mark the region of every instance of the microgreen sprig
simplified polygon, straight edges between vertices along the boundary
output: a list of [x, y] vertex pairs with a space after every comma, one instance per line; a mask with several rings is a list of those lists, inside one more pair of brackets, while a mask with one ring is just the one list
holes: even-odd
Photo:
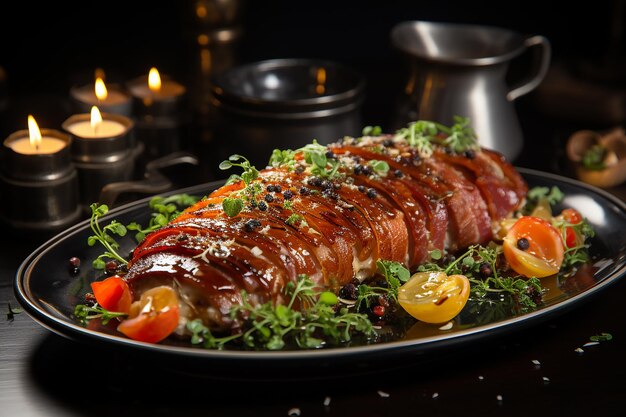
[[386, 286], [373, 286], [361, 283], [358, 287], [358, 292], [356, 302], [357, 312], [361, 309], [363, 304], [369, 308], [371, 300], [383, 296], [387, 297], [391, 301], [396, 301], [399, 287], [409, 279], [411, 275], [408, 269], [401, 264], [397, 262], [385, 260], [378, 260], [376, 264], [378, 273], [385, 279]]
[[239, 167], [243, 169], [242, 174], [232, 174], [225, 184], [232, 184], [239, 181], [244, 181], [244, 189], [232, 196], [224, 199], [222, 206], [226, 214], [230, 217], [236, 216], [244, 209], [244, 200], [252, 203], [256, 203], [258, 194], [262, 193], [262, 188], [260, 184], [255, 181], [259, 175], [259, 171], [252, 165], [248, 159], [238, 154], [229, 156], [228, 160], [222, 161], [218, 167], [222, 170], [226, 170], [235, 167]]
[[328, 148], [320, 144], [315, 140], [311, 143], [297, 150], [303, 153], [305, 162], [311, 165], [311, 173], [321, 178], [332, 179], [337, 177], [340, 164], [337, 159], [327, 157]]
[[174, 195], [167, 197], [157, 196], [152, 198], [149, 202], [149, 207], [151, 210], [151, 217], [148, 224], [145, 228], [140, 224], [136, 222], [131, 222], [126, 226], [128, 230], [136, 230], [135, 238], [138, 242], [142, 241], [148, 233], [159, 229], [167, 224], [178, 216], [183, 208], [188, 207], [197, 202], [200, 198], [183, 193]]
[[77, 320], [83, 324], [85, 324], [90, 320], [100, 318], [102, 322], [105, 326], [111, 319], [124, 317], [128, 314], [120, 312], [113, 312], [105, 309], [96, 303], [94, 306], [89, 306], [84, 304], [80, 304], [75, 307], [74, 311], [74, 315]]
[[478, 150], [479, 146], [475, 132], [470, 126], [469, 118], [455, 116], [453, 125], [449, 127], [430, 121], [421, 120], [411, 123], [405, 128], [399, 129], [396, 133], [394, 138], [406, 140], [409, 146], [415, 148], [421, 157], [430, 157], [434, 150], [433, 144], [446, 147], [456, 153], [462, 153], [469, 150]]
[[[238, 341], [248, 348], [257, 349], [279, 350], [292, 343], [302, 348], [320, 348], [327, 344], [337, 344], [349, 341], [357, 333], [369, 338], [375, 335], [372, 325], [366, 315], [352, 312], [345, 308], [336, 311], [338, 300], [335, 294], [318, 290], [315, 284], [305, 275], [299, 275], [297, 282], [291, 282], [286, 285], [284, 291], [289, 298], [289, 303], [275, 305], [271, 302], [255, 305], [251, 303], [248, 294], [242, 291], [242, 303], [233, 307], [231, 311], [231, 318], [245, 318], [244, 330], [236, 334], [221, 337], [214, 335], [199, 319], [187, 323], [187, 328], [192, 334], [191, 343], [208, 348], [222, 349], [230, 343]], [[299, 308], [295, 309], [297, 303]]]
[[[471, 285], [471, 292], [475, 300], [482, 301], [490, 294], [505, 293], [511, 296], [522, 309], [535, 309], [542, 292], [540, 281], [536, 278], [525, 278], [518, 276], [509, 277], [500, 275], [497, 268], [497, 261], [502, 251], [501, 247], [496, 245], [490, 246], [473, 245], [469, 247], [467, 251], [461, 254], [453, 261], [446, 265], [432, 262], [422, 264], [417, 271], [442, 271], [449, 275], [461, 274], [467, 276]], [[485, 277], [481, 272], [482, 265], [488, 265], [490, 276]]]
[[95, 234], [88, 237], [87, 242], [89, 246], [93, 246], [99, 242], [104, 246], [105, 252], [97, 257], [93, 262], [94, 269], [104, 269], [106, 264], [105, 258], [113, 259], [125, 265], [129, 262], [117, 252], [121, 247], [111, 235], [112, 234], [122, 237], [126, 235], [128, 229], [124, 225], [113, 219], [108, 225], [101, 227], [99, 223], [100, 218], [108, 213], [109, 209], [107, 205], [94, 203], [90, 205], [91, 210], [90, 227]]

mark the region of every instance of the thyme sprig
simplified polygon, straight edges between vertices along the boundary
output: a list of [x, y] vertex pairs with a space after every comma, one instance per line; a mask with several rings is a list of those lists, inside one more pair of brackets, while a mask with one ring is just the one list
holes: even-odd
[[105, 248], [105, 252], [97, 257], [92, 264], [95, 269], [104, 269], [106, 264], [105, 259], [113, 259], [124, 265], [128, 264], [128, 261], [118, 253], [120, 246], [112, 235], [116, 235], [121, 237], [125, 236], [127, 232], [127, 228], [116, 220], [112, 220], [108, 225], [101, 227], [99, 222], [101, 217], [107, 214], [109, 210], [108, 206], [104, 204], [100, 205], [96, 203], [90, 205], [91, 210], [90, 225], [94, 235], [88, 237], [87, 242], [89, 246], [93, 246], [98, 242]]

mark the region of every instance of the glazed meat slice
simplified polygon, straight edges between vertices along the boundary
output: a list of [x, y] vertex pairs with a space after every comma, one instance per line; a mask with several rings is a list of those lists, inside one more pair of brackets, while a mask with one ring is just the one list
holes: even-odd
[[[264, 169], [251, 179], [235, 181], [212, 192], [204, 199], [187, 209], [168, 225], [148, 235], [133, 253], [126, 278], [136, 299], [145, 291], [157, 285], [171, 285], [179, 292], [183, 320], [199, 318], [213, 330], [234, 330], [241, 324], [228, 315], [232, 307], [241, 303], [244, 291], [250, 303], [285, 303], [285, 285], [304, 275], [321, 288], [335, 292], [354, 279], [362, 280], [376, 273], [376, 260], [384, 259], [399, 262], [411, 269], [430, 259], [430, 252], [436, 249], [453, 253], [474, 244], [483, 244], [491, 240], [497, 224], [521, 206], [527, 190], [524, 180], [511, 165], [495, 152], [478, 149], [462, 154], [436, 147], [430, 155], [424, 156], [404, 139], [388, 135], [356, 139], [347, 138], [326, 148], [316, 145], [314, 158], [304, 150], [290, 153], [288, 161]], [[225, 208], [234, 201], [240, 205], [236, 212], [229, 212]]]

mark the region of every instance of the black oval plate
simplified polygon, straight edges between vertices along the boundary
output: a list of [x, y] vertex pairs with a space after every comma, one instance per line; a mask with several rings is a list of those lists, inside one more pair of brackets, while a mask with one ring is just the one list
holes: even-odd
[[[101, 247], [89, 247], [86, 240], [91, 233], [88, 221], [84, 221], [52, 238], [32, 253], [18, 269], [14, 287], [17, 298], [27, 313], [42, 325], [54, 332], [69, 338], [85, 342], [114, 345], [129, 348], [142, 354], [154, 354], [177, 363], [190, 363], [193, 369], [225, 369], [237, 364], [238, 373], [247, 368], [251, 373], [267, 367], [288, 369], [293, 366], [321, 369], [347, 365], [355, 369], [366, 364], [374, 364], [378, 359], [395, 360], [407, 355], [415, 357], [476, 341], [531, 325], [576, 306], [582, 301], [604, 289], [623, 276], [626, 270], [626, 204], [605, 191], [568, 178], [523, 168], [518, 168], [531, 186], [558, 186], [566, 195], [562, 207], [575, 207], [585, 216], [596, 231], [596, 237], [592, 238], [593, 273], [571, 281], [567, 286], [549, 290], [543, 306], [535, 311], [483, 325], [469, 327], [455, 326], [452, 330], [423, 332], [419, 326], [409, 330], [406, 337], [400, 340], [368, 345], [310, 350], [286, 351], [259, 351], [209, 350], [168, 341], [161, 344], [151, 344], [134, 341], [104, 330], [84, 327], [71, 318], [75, 305], [81, 303], [90, 283], [99, 275], [87, 264], [102, 252]], [[134, 220], [146, 225], [149, 218], [148, 197], [111, 211], [102, 221], [107, 223], [114, 218], [125, 224]], [[167, 194], [186, 193], [203, 196], [223, 182], [214, 182], [182, 189]], [[76, 277], [69, 274], [67, 263], [74, 255], [83, 260], [81, 271]], [[128, 236], [119, 241], [123, 251], [130, 251], [135, 245], [134, 239]]]

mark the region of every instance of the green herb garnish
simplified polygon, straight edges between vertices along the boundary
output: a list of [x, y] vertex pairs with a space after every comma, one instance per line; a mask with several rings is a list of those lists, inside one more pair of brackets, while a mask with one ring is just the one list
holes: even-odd
[[223, 211], [230, 217], [234, 217], [238, 215], [242, 211], [244, 207], [244, 201], [240, 198], [227, 197], [223, 200], [222, 205]]
[[303, 226], [308, 226], [308, 224], [305, 220], [303, 216], [297, 213], [292, 213], [286, 220], [285, 222], [289, 225], [293, 225], [298, 226], [298, 225]]
[[366, 284], [360, 284], [358, 287], [358, 293], [356, 301], [357, 311], [359, 311], [364, 303], [368, 308], [372, 299], [382, 296], [387, 297], [389, 301], [397, 302], [398, 288], [409, 279], [411, 275], [409, 270], [401, 264], [397, 262], [385, 260], [378, 260], [376, 264], [378, 272], [385, 278], [386, 286], [373, 286]]
[[606, 163], [604, 162], [607, 153], [607, 149], [600, 144], [595, 144], [586, 150], [582, 158], [582, 164], [584, 168], [591, 170], [602, 170], [606, 168]]
[[[192, 344], [210, 348], [222, 349], [229, 343], [238, 341], [248, 348], [257, 349], [279, 350], [290, 344], [295, 344], [302, 348], [320, 348], [327, 344], [337, 344], [350, 341], [355, 333], [370, 338], [375, 335], [372, 325], [366, 315], [350, 312], [345, 307], [335, 311], [338, 300], [334, 294], [327, 292], [319, 292], [313, 282], [304, 275], [300, 275], [296, 283], [291, 282], [287, 284], [284, 291], [289, 298], [289, 303], [275, 305], [271, 302], [255, 306], [252, 305], [246, 292], [242, 292], [243, 303], [232, 308], [231, 317], [245, 318], [244, 330], [240, 333], [223, 337], [217, 337], [197, 319], [187, 324], [187, 328], [192, 334]], [[296, 303], [300, 306], [299, 310], [294, 309]]]
[[115, 260], [125, 265], [129, 262], [118, 253], [120, 246], [111, 235], [112, 234], [122, 237], [126, 235], [128, 228], [114, 219], [107, 225], [101, 228], [99, 222], [100, 218], [108, 213], [109, 209], [107, 205], [100, 205], [93, 203], [90, 207], [92, 212], [90, 220], [90, 226], [94, 234], [88, 237], [87, 242], [89, 246], [93, 246], [98, 242], [104, 246], [105, 252], [97, 257], [92, 264], [95, 269], [104, 269], [106, 264], [105, 259], [107, 258]]
[[[446, 265], [442, 265], [432, 262], [423, 264], [418, 267], [418, 271], [442, 271], [449, 275], [461, 274], [467, 276], [471, 285], [471, 292], [475, 301], [480, 301], [489, 295], [500, 293], [510, 295], [522, 310], [529, 311], [536, 308], [542, 292], [541, 282], [536, 278], [524, 278], [520, 276], [507, 277], [499, 275], [497, 268], [497, 260], [502, 250], [500, 246], [486, 247], [479, 245], [474, 245], [469, 247], [467, 251], [460, 255], [452, 262]], [[485, 277], [481, 272], [481, 266], [485, 270], [487, 264], [491, 276]]]
[[291, 149], [285, 150], [274, 149], [270, 158], [269, 163], [270, 166], [275, 167], [287, 166], [288, 168], [293, 169], [293, 165], [295, 165], [295, 161], [294, 156], [295, 158], [296, 151], [290, 150]]
[[600, 333], [602, 334], [590, 336], [590, 341], [595, 342], [603, 342], [612, 340], [613, 338], [612, 334], [604, 332]]
[[379, 126], [365, 126], [362, 130], [362, 135], [365, 136], [380, 136], [382, 133], [382, 128]]
[[425, 157], [431, 156], [434, 150], [433, 145], [438, 145], [449, 149], [456, 153], [461, 153], [471, 150], [478, 150], [479, 146], [476, 134], [470, 126], [470, 120], [466, 118], [455, 116], [453, 125], [449, 127], [434, 122], [422, 120], [410, 123], [408, 127], [400, 129], [396, 132], [395, 137], [407, 140], [408, 145], [416, 149], [420, 156]]
[[[227, 198], [223, 201], [222, 206], [226, 214], [230, 217], [234, 217], [240, 213], [244, 206], [244, 200], [256, 204], [257, 197], [262, 191], [261, 185], [255, 181], [259, 175], [259, 171], [250, 163], [248, 159], [240, 155], [235, 154], [230, 156], [228, 160], [222, 161], [218, 167], [222, 170], [226, 170], [235, 167], [239, 167], [243, 169], [242, 174], [234, 174], [229, 177], [226, 184], [231, 184], [239, 181], [243, 181], [245, 186], [244, 189], [237, 192], [235, 197], [231, 197]], [[232, 201], [239, 200], [239, 202]]]
[[105, 309], [97, 304], [93, 306], [83, 305], [85, 304], [80, 304], [75, 307], [74, 311], [74, 315], [77, 320], [83, 324], [86, 324], [90, 320], [100, 318], [102, 322], [105, 326], [112, 318], [124, 317], [128, 315], [126, 313], [118, 312], [112, 312]]
[[7, 315], [7, 321], [13, 321], [16, 314], [19, 314], [23, 312], [24, 311], [20, 308], [12, 308], [10, 302], [7, 302], [7, 308], [8, 306]]
[[386, 176], [389, 171], [390, 168], [387, 162], [378, 160], [370, 160], [368, 163], [372, 168], [376, 174], [382, 177]]
[[186, 194], [178, 194], [167, 197], [157, 196], [152, 198], [149, 203], [149, 207], [152, 211], [150, 220], [146, 228], [136, 222], [132, 222], [125, 227], [129, 230], [136, 230], [135, 239], [140, 243], [148, 233], [157, 230], [166, 225], [180, 214], [182, 209], [188, 207], [197, 202], [200, 198]]
[[311, 166], [311, 173], [322, 178], [332, 179], [338, 176], [338, 171], [340, 164], [337, 159], [327, 157], [328, 148], [320, 144], [315, 139], [312, 143], [307, 145], [297, 150], [303, 153], [305, 162]]
[[526, 197], [526, 203], [522, 211], [523, 214], [528, 215], [535, 209], [540, 202], [545, 201], [552, 207], [559, 203], [563, 200], [564, 196], [563, 192], [556, 186], [552, 186], [551, 188], [537, 186], [539, 187], [534, 187], [529, 190]]

